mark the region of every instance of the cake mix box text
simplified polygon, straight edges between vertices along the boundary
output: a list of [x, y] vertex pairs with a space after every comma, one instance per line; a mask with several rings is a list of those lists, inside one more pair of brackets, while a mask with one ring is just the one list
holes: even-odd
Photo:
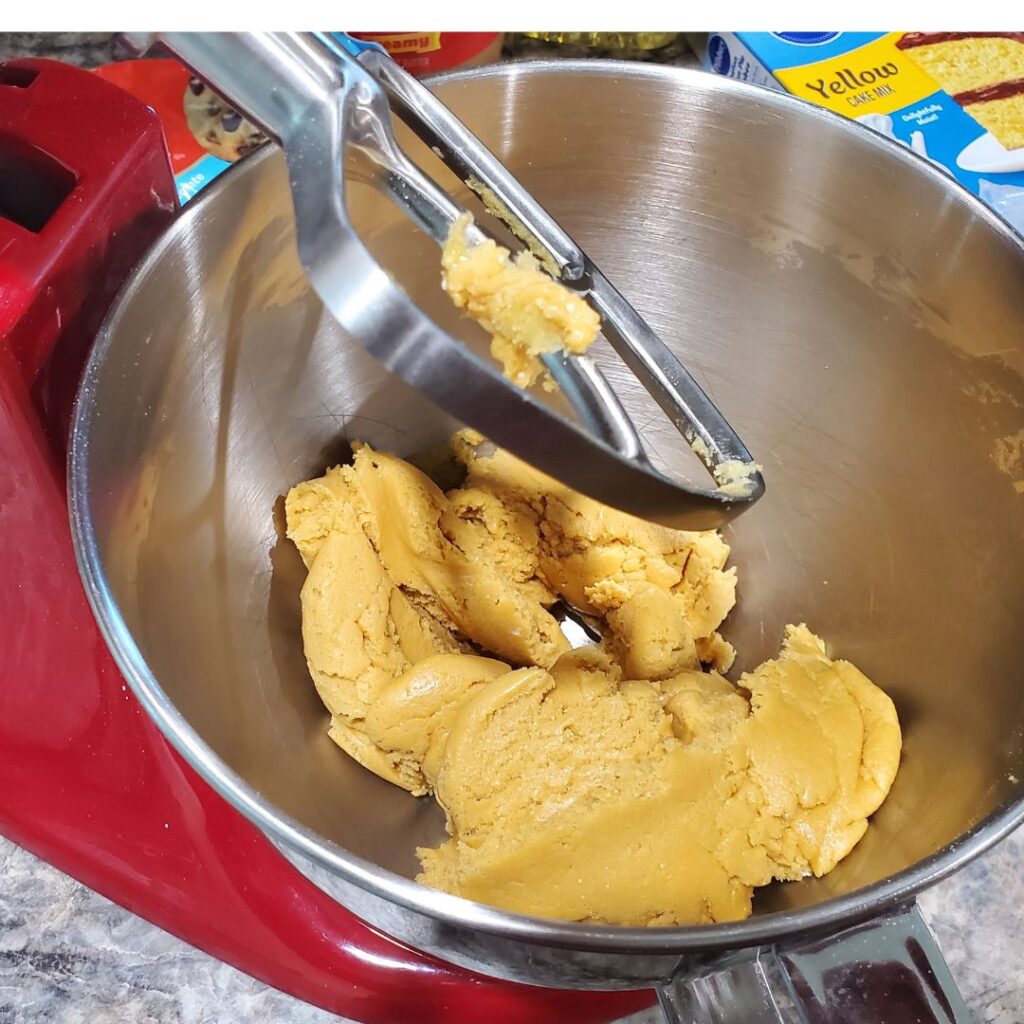
[[716, 73], [788, 92], [857, 121], [906, 146], [943, 169], [986, 202], [1019, 230], [1024, 232], [1024, 32], [906, 32], [743, 32], [709, 34], [701, 56], [704, 67]]

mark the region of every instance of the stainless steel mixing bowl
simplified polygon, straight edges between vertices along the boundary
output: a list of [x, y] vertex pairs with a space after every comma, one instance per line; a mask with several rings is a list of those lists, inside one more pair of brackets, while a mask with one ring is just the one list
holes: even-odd
[[[1024, 817], [1024, 647], [1019, 619], [1024, 597], [1024, 242], [947, 176], [891, 142], [790, 98], [695, 72], [597, 62], [503, 66], [442, 78], [437, 91], [586, 247], [683, 358], [764, 464], [768, 495], [728, 532], [740, 574], [739, 603], [726, 625], [745, 669], [777, 652], [785, 623], [804, 621], [893, 695], [905, 730], [905, 757], [893, 791], [855, 852], [827, 877], [759, 892], [750, 922], [699, 928], [641, 930], [548, 922], [507, 914], [417, 886], [414, 848], [442, 838], [441, 812], [363, 770], [333, 745], [301, 652], [298, 593], [305, 572], [282, 530], [282, 497], [290, 486], [340, 459], [351, 437], [406, 454], [441, 440], [458, 425], [380, 368], [325, 315], [298, 267], [283, 159], [273, 150], [245, 162], [187, 208], [133, 277], [97, 341], [78, 402], [70, 480], [76, 544], [95, 609], [124, 671], [148, 709], [185, 757], [327, 891], [388, 932], [462, 965], [547, 985], [645, 985], [725, 951], [835, 929], [891, 908], [994, 842]], [[439, 289], [438, 251], [385, 201], [353, 183], [349, 201], [366, 242], [420, 303], [450, 330], [468, 332]], [[683, 472], [689, 455], [606, 351], [601, 360], [661, 460]]]

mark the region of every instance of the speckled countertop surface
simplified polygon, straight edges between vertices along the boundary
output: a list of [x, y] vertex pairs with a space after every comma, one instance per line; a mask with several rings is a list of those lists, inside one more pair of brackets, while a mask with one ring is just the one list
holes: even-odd
[[[239, 1024], [258, 1020], [284, 1024], [326, 1024], [339, 1018], [277, 992], [204, 954], [129, 913], [0, 838], [0, 1024]], [[1024, 1024], [1024, 830], [1019, 831], [954, 877], [943, 882], [922, 896], [921, 905], [965, 998], [980, 1024]], [[27, 55], [51, 56], [89, 66], [120, 57], [114, 36], [108, 33], [0, 34], [0, 58]], [[631, 1019], [631, 1024], [657, 1020], [647, 1014]]]
[[[255, 1020], [283, 1024], [326, 1024], [339, 1018], [284, 995], [219, 962], [127, 912], [16, 847], [0, 839], [0, 1024], [246, 1024]], [[1024, 836], [1022, 829], [957, 875], [922, 895], [922, 907], [964, 996], [980, 1024], [1022, 1024], [1024, 1018]], [[630, 1024], [652, 1024], [658, 1017], [647, 1014], [632, 1018]]]

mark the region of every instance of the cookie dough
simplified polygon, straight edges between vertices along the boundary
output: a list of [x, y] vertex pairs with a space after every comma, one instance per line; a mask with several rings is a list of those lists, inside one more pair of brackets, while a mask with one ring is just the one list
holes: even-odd
[[422, 472], [398, 457], [361, 445], [356, 448], [353, 465], [342, 469], [356, 513], [386, 572], [407, 598], [443, 628], [516, 665], [550, 665], [569, 648], [556, 620], [542, 604], [536, 588], [519, 583], [486, 544], [474, 544], [467, 521], [459, 516], [442, 491]]
[[[824, 874], [852, 849], [890, 788], [900, 759], [900, 728], [892, 702], [850, 663], [830, 660], [821, 641], [804, 626], [789, 627], [781, 655], [732, 684], [721, 675], [735, 654], [717, 630], [735, 601], [736, 572], [726, 566], [730, 550], [717, 533], [686, 533], [649, 524], [591, 501], [527, 466], [468, 430], [454, 436], [449, 449], [464, 478], [446, 493], [407, 461], [356, 443], [352, 462], [293, 488], [286, 499], [287, 531], [310, 570], [302, 591], [303, 637], [310, 673], [330, 716], [329, 735], [369, 770], [419, 796], [433, 793], [446, 812], [450, 839], [436, 849], [419, 849], [424, 884], [510, 910], [563, 919], [646, 925], [671, 925], [739, 919], [750, 913], [753, 888], [774, 880]], [[550, 608], [561, 599], [598, 622], [603, 641], [571, 651]]]
[[442, 251], [442, 285], [456, 305], [492, 335], [491, 354], [500, 362], [507, 377], [520, 387], [529, 387], [545, 374], [539, 356], [563, 350], [573, 354], [583, 353], [596, 339], [600, 325], [599, 316], [583, 299], [545, 273], [534, 256], [524, 251], [513, 255], [492, 240], [469, 244], [467, 230], [472, 221], [470, 214], [463, 214], [452, 227]]
[[855, 846], [894, 780], [900, 753], [900, 731], [892, 702], [850, 664], [830, 661], [818, 639], [802, 626], [789, 628], [781, 657], [740, 678], [740, 690], [715, 673], [688, 672], [661, 684], [621, 681], [598, 666], [519, 670], [498, 677], [466, 699], [455, 720], [437, 776], [436, 795], [446, 811], [452, 838], [438, 849], [420, 849], [423, 883], [512, 911], [570, 920], [665, 926], [740, 919], [750, 914], [753, 886], [826, 873]]
[[535, 574], [553, 591], [582, 612], [606, 618], [607, 635], [633, 678], [660, 679], [704, 661], [722, 672], [730, 668], [736, 653], [716, 632], [735, 602], [736, 571], [725, 568], [730, 549], [717, 532], [686, 532], [652, 524], [603, 505], [568, 488], [485, 441], [480, 434], [466, 429], [451, 439], [455, 456], [467, 471], [466, 487], [479, 494], [489, 494], [507, 510], [506, 514], [533, 524], [538, 534]]
[[355, 515], [341, 472], [334, 469], [323, 478], [302, 484], [290, 491], [285, 504], [290, 533], [310, 571], [301, 591], [303, 643], [309, 670], [318, 693], [331, 716], [327, 734], [350, 756], [385, 779], [416, 792], [426, 792], [418, 769], [412, 768], [399, 756], [390, 756], [366, 737], [364, 723], [367, 712], [389, 682], [434, 654], [454, 654], [461, 650], [451, 632], [414, 607], [385, 571]]

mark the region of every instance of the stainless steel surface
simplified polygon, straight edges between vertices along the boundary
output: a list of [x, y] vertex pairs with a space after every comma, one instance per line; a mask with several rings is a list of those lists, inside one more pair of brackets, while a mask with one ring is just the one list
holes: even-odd
[[689, 975], [684, 970], [659, 990], [659, 1001], [668, 1024], [901, 1024], [972, 1024], [972, 1017], [919, 910], [913, 904], [821, 940], [798, 938], [776, 946], [741, 953], [707, 974]]
[[[387, 367], [441, 407], [541, 469], [596, 498], [649, 519], [691, 529], [718, 527], [760, 498], [765, 485], [744, 444], [672, 352], [536, 201], [427, 89], [374, 48], [362, 53], [366, 66], [338, 45], [330, 49], [316, 35], [296, 33], [164, 33], [157, 37], [228, 100], [282, 145], [289, 169], [299, 255], [316, 293], [347, 333]], [[493, 196], [492, 210], [512, 231], [546, 252], [553, 267], [577, 276], [582, 263], [586, 277], [568, 281], [602, 313], [605, 336], [695, 451], [717, 485], [709, 490], [662, 473], [640, 454], [644, 448], [613, 390], [600, 380], [593, 365], [578, 367], [574, 360], [547, 360], [557, 379], [569, 382], [562, 394], [578, 415], [574, 422], [540, 394], [515, 388], [493, 365], [445, 332], [393, 281], [363, 244], [349, 217], [349, 191], [354, 182], [367, 179], [436, 242], [443, 243], [462, 209], [405, 151], [394, 135], [387, 92], [373, 72], [381, 73], [401, 115], [441, 158], [457, 166], [470, 187]], [[362, 158], [356, 175], [345, 167], [352, 154]], [[737, 462], [749, 469], [736, 475]]]
[[[785, 623], [804, 621], [893, 695], [905, 729], [905, 757], [893, 791], [858, 848], [829, 877], [762, 890], [750, 921], [700, 928], [646, 930], [557, 923], [510, 915], [416, 886], [414, 848], [443, 837], [441, 813], [359, 768], [330, 742], [300, 647], [298, 591], [305, 573], [282, 531], [281, 500], [288, 487], [343, 457], [352, 437], [407, 454], [442, 440], [457, 424], [348, 340], [311, 291], [297, 257], [286, 166], [275, 150], [245, 161], [187, 210], [128, 286], [97, 343], [80, 396], [69, 480], [78, 552], [98, 617], [134, 689], [187, 759], [322, 884], [371, 921], [458, 963], [547, 984], [639, 984], [728, 950], [837, 927], [891, 907], [984, 849], [1024, 818], [1024, 693], [1019, 618], [1024, 590], [1022, 467], [1011, 456], [1024, 425], [1024, 248], [1020, 239], [942, 173], [879, 137], [793, 99], [698, 73], [599, 62], [519, 65], [458, 74], [437, 82], [438, 92], [614, 277], [644, 316], [666, 338], [757, 449], [773, 488], [727, 535], [740, 573], [739, 603], [726, 625], [744, 669], [776, 653]], [[434, 245], [370, 187], [350, 182], [350, 209], [369, 248], [441, 327], [456, 329], [457, 315], [438, 288]], [[681, 470], [693, 456], [603, 345], [596, 355], [663, 465]]]
[[523, 241], [546, 256], [554, 273], [567, 281], [577, 281], [585, 277], [585, 257], [572, 238], [565, 233], [555, 219], [530, 196], [502, 163], [494, 157], [437, 96], [379, 49], [370, 47], [363, 50], [358, 59], [384, 87], [394, 110], [461, 180], [482, 198], [494, 199], [506, 212], [507, 225]]
[[[545, 254], [551, 267], [568, 284], [581, 286], [581, 291], [601, 314], [604, 333], [617, 353], [689, 443], [697, 443], [696, 453], [719, 485], [729, 480], [721, 475], [722, 463], [753, 464], [750, 452], [675, 355], [637, 311], [555, 221], [505, 168], [430, 90], [377, 49], [367, 49], [358, 59], [382, 82], [395, 109], [414, 132], [471, 189], [481, 197], [489, 211], [533, 251]], [[753, 470], [745, 479], [733, 510], [737, 512], [760, 498], [765, 488], [760, 474]], [[566, 452], [554, 476], [561, 477], [584, 453], [572, 450]], [[631, 444], [635, 436], [620, 424], [612, 432], [612, 441], [623, 432]], [[611, 489], [629, 490], [630, 481], [612, 479]], [[627, 460], [643, 453], [642, 444], [635, 456], [618, 448]], [[606, 399], [606, 405], [617, 412], [617, 406]], [[638, 238], [645, 231], [634, 225]]]

